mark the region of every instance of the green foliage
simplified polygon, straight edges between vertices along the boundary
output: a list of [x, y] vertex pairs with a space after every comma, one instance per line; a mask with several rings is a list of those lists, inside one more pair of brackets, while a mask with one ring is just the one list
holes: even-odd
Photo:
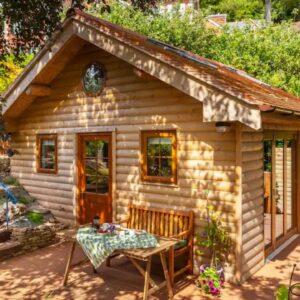
[[112, 12], [102, 14], [95, 6], [88, 11], [97, 16], [150, 37], [157, 39], [161, 41], [223, 63], [245, 71], [249, 74], [266, 83], [286, 90], [296, 95], [300, 96], [300, 35], [294, 31], [288, 23], [277, 25], [267, 26], [260, 29], [252, 30], [250, 28], [232, 30], [226, 28], [217, 34], [206, 26], [206, 22], [201, 12], [193, 12], [187, 11], [185, 14], [181, 15], [178, 10], [163, 15], [155, 14], [148, 15], [131, 7], [125, 8], [117, 4], [112, 6]]
[[[230, 246], [230, 239], [228, 233], [222, 226], [220, 215], [218, 212], [216, 212], [212, 206], [208, 205], [207, 208], [207, 223], [204, 230], [204, 234], [202, 236], [198, 236], [198, 240], [197, 243], [200, 248], [204, 248], [208, 249], [211, 255], [211, 262], [210, 267], [217, 267], [220, 261], [224, 260], [227, 252]], [[200, 251], [198, 251], [198, 254], [204, 254]]]
[[283, 285], [280, 285], [277, 290], [276, 293], [276, 300], [287, 300], [289, 299], [288, 294], [289, 294], [289, 290], [287, 286]]
[[18, 182], [17, 179], [12, 176], [7, 176], [1, 181], [6, 185], [14, 185], [16, 186], [20, 184]]
[[[200, 7], [203, 12], [207, 15], [209, 14], [226, 13], [229, 21], [234, 21], [248, 19], [260, 19], [264, 18], [264, 0], [233, 0], [200, 0]], [[300, 13], [299, 0], [272, 0], [272, 19], [277, 22], [285, 20], [300, 20]]]
[[227, 21], [233, 21], [249, 19], [262, 19], [264, 15], [264, 6], [262, 0], [234, 0], [236, 1], [228, 0], [223, 0], [221, 1], [213, 1], [214, 4], [206, 4], [206, 9], [204, 10], [206, 14], [215, 14], [220, 13], [227, 14]]
[[264, 82], [276, 87], [278, 87], [300, 96], [300, 35], [287, 24], [269, 26], [255, 30], [251, 30], [248, 28], [241, 30], [233, 30], [225, 29], [218, 37], [210, 49], [209, 57], [215, 60], [242, 70]]
[[0, 58], [0, 94], [5, 91], [10, 84], [18, 75], [29, 62], [32, 59], [33, 55], [23, 55], [17, 58], [12, 54], [8, 55], [5, 55]]
[[26, 215], [26, 216], [28, 219], [29, 220], [33, 223], [37, 225], [42, 224], [44, 220], [44, 218], [43, 214], [36, 212], [28, 212]]
[[286, 20], [290, 20], [291, 19], [295, 21], [299, 21], [300, 19], [300, 5], [299, 0], [273, 0], [272, 3], [273, 8], [272, 13], [273, 20], [278, 21]]
[[89, 12], [99, 17], [101, 17], [111, 22], [153, 38], [196, 53], [206, 53], [211, 44], [216, 37], [215, 33], [210, 29], [205, 26], [206, 21], [204, 19], [201, 13], [187, 11], [187, 13], [182, 15], [177, 8], [171, 13], [167, 13], [163, 15], [157, 14], [145, 14], [141, 11], [135, 9], [131, 7], [124, 8], [124, 7], [117, 4], [112, 7], [112, 12], [102, 14], [95, 8], [90, 9]]

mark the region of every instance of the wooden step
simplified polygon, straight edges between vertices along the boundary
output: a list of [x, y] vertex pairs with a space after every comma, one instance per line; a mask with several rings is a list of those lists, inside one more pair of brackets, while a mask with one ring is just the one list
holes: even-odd
[[8, 240], [10, 241], [8, 241], [1, 243], [0, 244], [0, 260], [3, 260], [12, 256], [21, 249], [21, 245], [19, 242]]

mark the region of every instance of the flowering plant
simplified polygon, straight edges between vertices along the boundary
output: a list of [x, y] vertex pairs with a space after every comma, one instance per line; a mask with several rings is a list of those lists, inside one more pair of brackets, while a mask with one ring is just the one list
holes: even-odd
[[[198, 236], [198, 246], [208, 249], [210, 253], [211, 262], [209, 267], [217, 267], [221, 261], [225, 261], [225, 256], [229, 249], [230, 245], [230, 240], [229, 235], [226, 229], [222, 227], [221, 217], [219, 213], [215, 211], [212, 206], [208, 205], [207, 208], [207, 223], [204, 232], [202, 236]], [[197, 254], [202, 255], [204, 254], [203, 251], [199, 250], [198, 249]]]
[[215, 295], [219, 295], [221, 291], [221, 289], [224, 285], [224, 273], [222, 268], [218, 269], [214, 267], [202, 265], [200, 267], [200, 272], [199, 277], [196, 283], [198, 287], [204, 289], [205, 293]]
[[[208, 205], [207, 208], [207, 223], [204, 232], [201, 236], [198, 236], [198, 244], [201, 248], [205, 248], [208, 250], [206, 254], [210, 255], [210, 266], [201, 265], [200, 270], [199, 278], [197, 284], [198, 287], [203, 289], [207, 293], [215, 295], [219, 295], [224, 284], [224, 275], [223, 268], [219, 267], [221, 263], [225, 260], [226, 253], [228, 252], [230, 245], [230, 240], [229, 235], [226, 229], [222, 227], [221, 217], [219, 213], [215, 211], [212, 206]], [[204, 252], [198, 249], [197, 254], [204, 255]]]

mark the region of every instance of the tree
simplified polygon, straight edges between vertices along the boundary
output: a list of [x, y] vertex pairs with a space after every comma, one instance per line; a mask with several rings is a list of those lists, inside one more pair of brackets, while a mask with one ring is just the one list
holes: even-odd
[[270, 23], [272, 20], [272, 1], [270, 0], [264, 0], [265, 10], [265, 18], [266, 22]]
[[[18, 54], [23, 53], [33, 49], [38, 49], [53, 32], [60, 28], [61, 21], [65, 9], [68, 9], [65, 5], [66, 1], [62, 0], [0, 0], [0, 55], [5, 55], [8, 51], [12, 51]], [[68, 11], [70, 15], [75, 9], [79, 9], [83, 10], [88, 4], [100, 5], [102, 12], [110, 10], [109, 0], [72, 0], [71, 6]], [[132, 6], [145, 12], [155, 7], [157, 0], [131, 0]], [[13, 34], [11, 35], [6, 33], [4, 24], [8, 24]]]

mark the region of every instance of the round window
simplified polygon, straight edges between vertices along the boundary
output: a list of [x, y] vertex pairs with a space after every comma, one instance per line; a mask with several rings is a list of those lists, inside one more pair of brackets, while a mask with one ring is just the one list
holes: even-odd
[[105, 72], [103, 66], [102, 66], [98, 63], [91, 63], [86, 69], [84, 73], [83, 80], [83, 87], [86, 93], [92, 95], [96, 95], [100, 93], [104, 85], [105, 77]]

